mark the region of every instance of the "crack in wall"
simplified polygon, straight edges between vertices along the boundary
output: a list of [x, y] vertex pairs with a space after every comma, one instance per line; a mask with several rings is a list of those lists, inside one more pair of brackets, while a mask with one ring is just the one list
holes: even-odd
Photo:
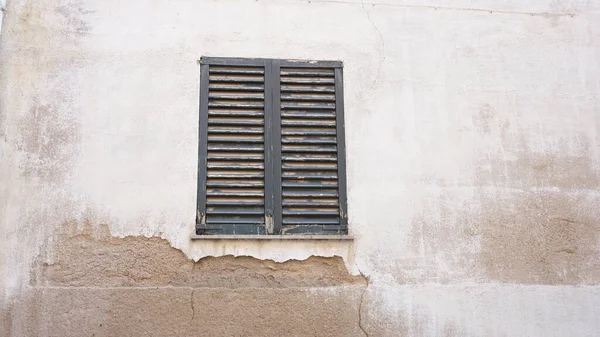
[[[576, 15], [584, 13], [572, 12], [559, 12], [555, 13], [551, 12], [536, 12], [501, 10], [490, 8], [480, 8], [458, 7], [427, 5], [396, 4], [392, 3], [376, 2], [365, 2], [361, 0], [359, 4], [364, 5], [382, 6], [402, 8], [415, 9], [444, 10], [453, 11], [482, 12], [487, 12], [491, 14], [525, 15], [531, 16], [554, 17], [573, 17]], [[357, 4], [357, 1], [329, 0], [292, 0], [288, 2], [304, 2], [311, 3], [315, 2], [322, 3], [351, 4]]]
[[370, 280], [369, 277], [364, 276], [364, 275], [361, 271], [360, 275], [364, 277], [366, 281], [366, 285], [364, 290], [361, 293], [359, 302], [358, 313], [358, 325], [361, 330], [365, 335], [365, 336], [369, 337], [369, 335], [366, 330], [366, 329], [363, 325], [362, 316], [364, 300], [364, 297], [367, 291], [370, 284]]
[[192, 312], [191, 322], [192, 321], [194, 321], [195, 317], [195, 313], [194, 298], [194, 294], [196, 289], [192, 288], [192, 289], [190, 297], [190, 304]]
[[385, 53], [385, 44], [383, 36], [381, 32], [378, 28], [377, 26], [372, 19], [370, 15], [369, 11], [366, 10], [364, 1], [362, 0], [361, 1], [361, 6], [362, 10], [366, 15], [368, 20], [379, 37], [381, 50], [381, 54], [378, 66], [377, 74], [371, 86], [372, 89], [378, 82], [381, 74], [381, 71], [382, 65], [386, 58]]

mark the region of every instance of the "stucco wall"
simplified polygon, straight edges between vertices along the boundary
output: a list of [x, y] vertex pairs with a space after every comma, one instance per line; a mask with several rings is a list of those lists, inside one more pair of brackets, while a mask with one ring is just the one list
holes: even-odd
[[[475, 336], [488, 335], [600, 335], [600, 328], [600, 112], [600, 1], [376, 1], [168, 1], [8, 0], [0, 40], [0, 280], [2, 305], [0, 332], [8, 335], [129, 334], [182, 335], [205, 326], [207, 334], [246, 335], [368, 334], [372, 336], [425, 335]], [[199, 66], [200, 55], [216, 56], [343, 60], [344, 69], [350, 233], [356, 238], [353, 242], [192, 242], [196, 196]], [[209, 269], [201, 268], [207, 256], [225, 256]], [[227, 255], [255, 257], [229, 265]], [[231, 314], [222, 301], [233, 302], [240, 315]], [[280, 312], [302, 312], [283, 320]], [[240, 274], [221, 274], [232, 270], [246, 270]], [[129, 322], [121, 317], [136, 314]]]
[[3, 19], [4, 13], [5, 7], [4, 9], [5, 1], [3, 0], [1, 1], [0, 2], [0, 32], [1, 34], [2, 26], [2, 21]]

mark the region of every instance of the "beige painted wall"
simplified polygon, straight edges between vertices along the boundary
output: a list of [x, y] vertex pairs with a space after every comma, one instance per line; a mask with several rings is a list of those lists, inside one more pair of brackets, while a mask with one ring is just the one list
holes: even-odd
[[[8, 0], [0, 40], [0, 279], [2, 306], [0, 334], [61, 336], [67, 333], [182, 335], [203, 326], [209, 311], [220, 324], [205, 333], [216, 335], [304, 335], [334, 330], [326, 334], [499, 336], [600, 335], [600, 5], [600, 1], [376, 1], [280, 1], [268, 0], [170, 1]], [[353, 243], [277, 242], [192, 242], [196, 193], [199, 59], [200, 55], [339, 60], [344, 61], [350, 232], [355, 238]], [[246, 256], [275, 261], [237, 260], [232, 268], [224, 257], [214, 268], [203, 269], [204, 256]], [[236, 296], [237, 306], [250, 308], [233, 323], [221, 296]], [[139, 325], [123, 323], [120, 317], [135, 311], [136, 300], [145, 305]], [[303, 314], [281, 324], [280, 312], [303, 310]], [[168, 302], [168, 310], [143, 301], [147, 296]], [[225, 272], [219, 281], [188, 281]], [[191, 321], [183, 325], [177, 320], [191, 309]], [[336, 325], [322, 318], [339, 311]], [[333, 271], [330, 282], [323, 283], [318, 276]], [[218, 282], [226, 282], [231, 291], [223, 295]], [[321, 271], [302, 283], [311, 268]], [[262, 314], [271, 317], [256, 327]], [[195, 309], [207, 306], [198, 319]], [[241, 274], [226, 274], [231, 270], [248, 270]], [[319, 261], [310, 256], [331, 257]]]

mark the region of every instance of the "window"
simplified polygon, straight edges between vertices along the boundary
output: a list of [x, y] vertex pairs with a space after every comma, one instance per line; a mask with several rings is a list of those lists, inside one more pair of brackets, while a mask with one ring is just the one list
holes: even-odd
[[201, 57], [201, 63], [197, 222], [196, 231], [198, 235], [224, 234], [249, 235], [330, 234], [347, 235], [347, 220], [342, 63], [326, 61], [303, 61]]

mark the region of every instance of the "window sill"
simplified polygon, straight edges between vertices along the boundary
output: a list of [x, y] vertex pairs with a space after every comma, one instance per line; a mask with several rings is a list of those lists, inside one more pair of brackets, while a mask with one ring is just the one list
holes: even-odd
[[282, 240], [318, 240], [341, 241], [347, 241], [354, 240], [354, 236], [344, 235], [192, 235], [190, 240], [269, 240], [273, 241]]

